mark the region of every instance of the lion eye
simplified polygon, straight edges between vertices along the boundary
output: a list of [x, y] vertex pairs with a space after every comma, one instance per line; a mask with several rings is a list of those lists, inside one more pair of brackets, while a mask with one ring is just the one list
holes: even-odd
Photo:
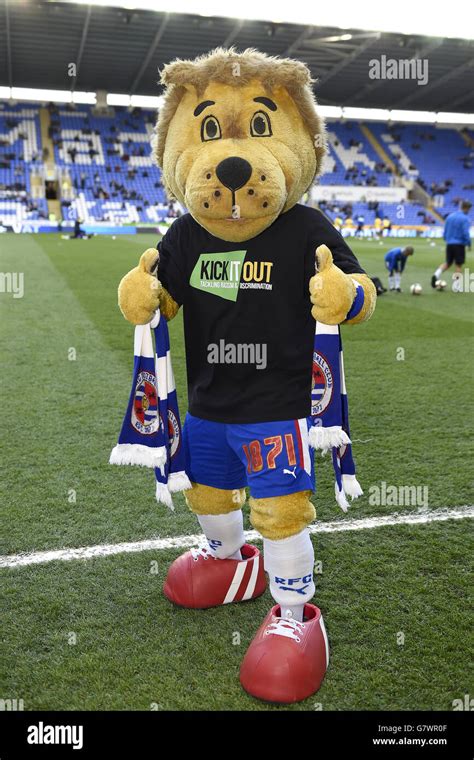
[[251, 135], [256, 137], [267, 136], [271, 136], [272, 134], [270, 118], [266, 113], [262, 111], [258, 111], [252, 116], [250, 126]]
[[218, 121], [216, 117], [209, 115], [203, 121], [201, 125], [201, 137], [202, 141], [216, 140], [221, 138], [221, 129]]

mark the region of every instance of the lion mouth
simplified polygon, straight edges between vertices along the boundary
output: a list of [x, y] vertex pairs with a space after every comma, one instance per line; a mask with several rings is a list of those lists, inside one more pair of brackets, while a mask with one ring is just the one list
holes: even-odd
[[215, 221], [221, 221], [233, 223], [245, 223], [254, 221], [266, 217], [273, 216], [278, 213], [278, 209], [272, 209], [266, 214], [259, 214], [251, 215], [247, 214], [246, 216], [234, 217], [220, 216], [206, 217], [202, 214], [203, 218], [211, 219]]
[[285, 198], [281, 192], [275, 187], [264, 187], [258, 184], [242, 188], [238, 192], [228, 191], [223, 187], [218, 185], [211, 187], [199, 185], [187, 186], [185, 192], [185, 205], [204, 219], [212, 219], [235, 223], [239, 222], [244, 223], [261, 217], [270, 216], [278, 212], [284, 204]]

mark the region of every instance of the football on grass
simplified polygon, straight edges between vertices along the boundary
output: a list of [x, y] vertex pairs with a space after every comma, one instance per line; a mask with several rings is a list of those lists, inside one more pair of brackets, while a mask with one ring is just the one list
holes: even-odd
[[447, 286], [447, 282], [444, 280], [438, 279], [437, 281], [436, 279], [435, 285], [436, 289], [441, 291], [445, 289]]
[[417, 283], [415, 283], [411, 285], [410, 290], [411, 294], [414, 295], [420, 295], [422, 292], [422, 288], [421, 284]]

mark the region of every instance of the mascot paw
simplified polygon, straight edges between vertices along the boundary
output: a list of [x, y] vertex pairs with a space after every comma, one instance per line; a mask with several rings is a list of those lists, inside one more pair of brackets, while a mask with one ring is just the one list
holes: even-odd
[[322, 245], [317, 248], [316, 254], [317, 260], [317, 273], [311, 279], [309, 284], [310, 298], [313, 305], [312, 312], [314, 319], [324, 324], [335, 325], [342, 323], [346, 318], [356, 295], [356, 287], [351, 277], [343, 273], [339, 268], [334, 265], [332, 255], [327, 246]]
[[118, 300], [119, 306], [125, 318], [134, 325], [149, 323], [159, 306], [159, 299], [161, 286], [156, 276], [159, 258], [157, 249], [150, 248], [143, 253], [137, 266], [125, 275], [119, 284], [118, 293]]

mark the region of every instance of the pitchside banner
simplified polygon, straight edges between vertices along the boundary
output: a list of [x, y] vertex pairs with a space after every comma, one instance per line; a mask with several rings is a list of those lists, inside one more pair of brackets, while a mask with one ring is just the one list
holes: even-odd
[[317, 201], [323, 200], [328, 201], [368, 202], [373, 201], [377, 201], [389, 203], [399, 203], [406, 200], [408, 196], [408, 190], [404, 187], [381, 187], [353, 186], [321, 185], [312, 188], [311, 193], [312, 200]]
[[[60, 224], [43, 220], [31, 220], [10, 224], [0, 225], [0, 233], [9, 232], [20, 234], [58, 233], [73, 234], [74, 223], [66, 223]], [[137, 228], [133, 226], [95, 223], [83, 223], [80, 228], [86, 233], [91, 234], [116, 235], [133, 235], [137, 233]], [[145, 230], [149, 233], [150, 229]]]
[[58, 231], [58, 224], [42, 220], [33, 220], [9, 224], [4, 224], [0, 225], [0, 233], [12, 232], [18, 234], [27, 233], [25, 234], [41, 233], [52, 233]]
[[[119, 235], [119, 234], [132, 235], [144, 233], [146, 234], [155, 233], [163, 236], [169, 225], [126, 225], [99, 223], [83, 223], [80, 228], [88, 234]], [[18, 234], [56, 233], [72, 234], [74, 226], [72, 222], [59, 224], [56, 222], [50, 222], [46, 220], [30, 220], [17, 223], [7, 224], [0, 224], [0, 233], [12, 232]]]

